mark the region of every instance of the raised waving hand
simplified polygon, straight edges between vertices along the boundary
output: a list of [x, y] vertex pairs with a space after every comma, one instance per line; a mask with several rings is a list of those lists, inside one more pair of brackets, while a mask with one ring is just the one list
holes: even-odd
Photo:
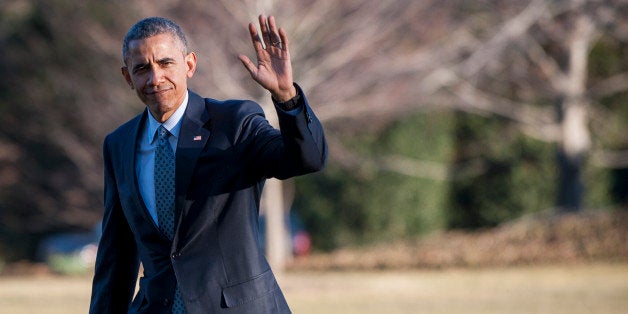
[[249, 30], [251, 38], [257, 57], [257, 64], [253, 63], [246, 55], [239, 54], [239, 58], [250, 74], [253, 79], [264, 88], [270, 91], [273, 98], [279, 102], [285, 102], [296, 96], [296, 90], [293, 84], [291, 61], [289, 51], [289, 42], [285, 30], [277, 27], [273, 15], [267, 18], [263, 15], [259, 15], [259, 22], [261, 33], [261, 39], [253, 22], [249, 24]]

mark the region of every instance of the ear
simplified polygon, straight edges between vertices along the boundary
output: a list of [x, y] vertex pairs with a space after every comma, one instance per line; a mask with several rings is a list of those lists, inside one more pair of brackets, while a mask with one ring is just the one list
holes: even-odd
[[122, 66], [121, 68], [121, 72], [126, 81], [132, 89], [134, 89], [133, 82], [132, 82], [130, 74], [128, 70], [127, 66]]
[[185, 57], [185, 62], [187, 66], [187, 70], [186, 74], [188, 78], [192, 78], [196, 70], [197, 58], [196, 54], [193, 52], [189, 52]]

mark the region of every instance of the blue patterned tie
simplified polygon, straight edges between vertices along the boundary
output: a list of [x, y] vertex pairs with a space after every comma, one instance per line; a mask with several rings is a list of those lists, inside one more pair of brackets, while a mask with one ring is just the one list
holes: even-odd
[[[157, 218], [160, 230], [171, 240], [174, 238], [174, 228], [175, 182], [175, 156], [169, 143], [168, 138], [171, 134], [161, 125], [158, 130], [159, 142], [155, 154], [155, 164], [154, 175]], [[172, 309], [172, 313], [177, 314], [182, 314], [186, 313], [182, 298], [177, 284]]]
[[159, 140], [155, 155], [155, 165], [154, 174], [155, 186], [156, 208], [158, 223], [161, 231], [171, 240], [174, 238], [174, 204], [175, 166], [175, 159], [174, 154], [168, 140], [170, 132], [160, 125], [158, 132]]

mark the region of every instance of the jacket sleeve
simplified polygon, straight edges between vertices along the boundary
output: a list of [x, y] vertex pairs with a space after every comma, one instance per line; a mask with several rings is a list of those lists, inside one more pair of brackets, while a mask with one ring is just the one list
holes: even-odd
[[108, 139], [103, 146], [104, 168], [104, 186], [104, 214], [102, 224], [102, 236], [99, 244], [93, 281], [90, 309], [89, 313], [126, 313], [131, 302], [133, 295], [139, 267], [139, 261], [135, 242], [131, 230], [122, 210], [115, 180], [110, 151], [108, 147]]
[[320, 122], [310, 107], [304, 94], [300, 87], [295, 84], [300, 96], [297, 105], [289, 111], [285, 111], [276, 105], [277, 114], [281, 131], [274, 129], [262, 115], [252, 116], [250, 123], [255, 137], [254, 144], [257, 157], [257, 168], [262, 172], [262, 176], [283, 179], [318, 171], [324, 168], [327, 157], [327, 146], [322, 126]]

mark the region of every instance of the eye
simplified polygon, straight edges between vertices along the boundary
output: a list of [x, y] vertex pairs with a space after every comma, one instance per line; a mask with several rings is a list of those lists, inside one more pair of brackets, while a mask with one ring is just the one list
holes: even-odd
[[133, 68], [133, 73], [138, 74], [136, 73], [141, 73], [146, 71], [148, 67], [148, 65], [144, 64], [140, 64], [142, 65], [138, 65]]
[[163, 59], [159, 61], [159, 63], [161, 67], [165, 67], [170, 66], [175, 64], [174, 60], [169, 58], [165, 59]]

